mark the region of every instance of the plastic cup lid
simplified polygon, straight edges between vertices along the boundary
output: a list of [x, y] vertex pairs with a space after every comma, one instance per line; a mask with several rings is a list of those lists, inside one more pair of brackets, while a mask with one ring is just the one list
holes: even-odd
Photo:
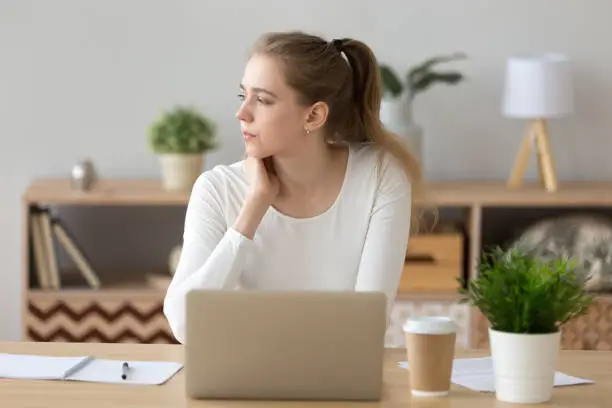
[[405, 332], [420, 334], [444, 334], [455, 333], [457, 330], [457, 326], [451, 318], [442, 316], [427, 316], [425, 317], [416, 317], [408, 319], [403, 326], [404, 333]]

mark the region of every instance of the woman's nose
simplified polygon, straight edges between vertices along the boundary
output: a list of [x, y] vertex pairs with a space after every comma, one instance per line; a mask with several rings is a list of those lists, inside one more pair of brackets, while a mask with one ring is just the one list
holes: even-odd
[[242, 103], [236, 114], [237, 119], [238, 119], [242, 121], [248, 122], [252, 121], [252, 115], [248, 108], [248, 107], [246, 103]]

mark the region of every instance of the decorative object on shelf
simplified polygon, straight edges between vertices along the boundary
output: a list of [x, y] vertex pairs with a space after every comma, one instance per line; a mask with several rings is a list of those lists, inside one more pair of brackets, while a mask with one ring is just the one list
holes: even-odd
[[552, 396], [558, 354], [560, 349], [561, 327], [574, 318], [586, 314], [593, 297], [586, 294], [582, 284], [576, 275], [575, 265], [571, 260], [561, 258], [550, 261], [543, 261], [532, 255], [518, 250], [505, 251], [498, 247], [484, 253], [478, 264], [478, 276], [470, 281], [467, 287], [459, 289], [460, 293], [467, 296], [460, 302], [467, 302], [479, 309], [490, 323], [489, 332], [490, 347], [495, 376], [496, 398], [501, 401], [515, 403], [539, 403], [549, 401]]
[[551, 152], [547, 126], [547, 119], [564, 117], [574, 112], [574, 95], [569, 61], [566, 56], [559, 54], [545, 54], [541, 55], [513, 57], [508, 59], [506, 69], [502, 113], [508, 117], [526, 119], [530, 121], [529, 125], [520, 145], [508, 182], [509, 188], [518, 188], [522, 182], [533, 144], [537, 155], [538, 175], [540, 182], [549, 193], [557, 190], [558, 184], [554, 160]]
[[205, 153], [218, 148], [218, 142], [215, 134], [216, 124], [192, 107], [178, 106], [166, 112], [150, 126], [149, 133], [150, 148], [159, 156], [162, 173], [162, 180], [164, 188], [168, 190], [188, 190], [192, 188], [195, 181], [202, 171]]
[[383, 97], [381, 103], [380, 118], [386, 128], [404, 138], [415, 156], [419, 161], [423, 162], [423, 128], [415, 122], [413, 116], [413, 104], [415, 97], [437, 83], [453, 85], [458, 83], [465, 78], [460, 72], [451, 71], [437, 72], [433, 70], [435, 65], [465, 58], [465, 53], [455, 53], [450, 55], [434, 56], [411, 68], [406, 77], [406, 81], [402, 82], [397, 74], [390, 66], [383, 64], [379, 65], [383, 89]]
[[544, 261], [551, 261], [555, 259], [566, 258], [575, 260], [577, 277], [589, 292], [612, 292], [612, 219], [601, 215], [579, 214], [548, 218], [537, 222], [525, 229], [510, 245], [510, 249], [523, 251], [533, 255]]
[[168, 261], [169, 271], [170, 275], [173, 276], [177, 269], [181, 254], [182, 249], [182, 245], [175, 245], [170, 252]]
[[91, 189], [98, 180], [98, 173], [93, 163], [90, 159], [86, 159], [79, 162], [72, 167], [71, 174], [71, 185], [73, 189], [80, 191], [87, 191]]

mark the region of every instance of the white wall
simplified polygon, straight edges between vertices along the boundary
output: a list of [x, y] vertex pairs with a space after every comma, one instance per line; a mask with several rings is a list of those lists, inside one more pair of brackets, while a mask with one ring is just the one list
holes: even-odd
[[31, 179], [43, 176], [65, 176], [73, 164], [86, 155], [92, 158], [104, 177], [157, 176], [157, 164], [146, 145], [146, 128], [158, 111], [177, 102], [194, 102], [218, 121], [224, 148], [209, 156], [207, 166], [239, 159], [242, 144], [234, 114], [237, 104], [236, 94], [247, 48], [260, 32], [269, 30], [304, 29], [328, 36], [353, 36], [369, 43], [381, 59], [404, 72], [409, 65], [437, 53], [464, 50], [471, 58], [461, 65], [470, 81], [455, 89], [439, 87], [418, 99], [417, 118], [426, 128], [426, 174], [430, 179], [505, 178], [511, 166], [523, 125], [500, 117], [499, 104], [505, 57], [512, 53], [534, 51], [564, 51], [574, 60], [578, 112], [574, 117], [551, 125], [554, 152], [561, 178], [604, 178], [612, 176], [611, 150], [612, 56], [603, 42], [612, 37], [612, 2], [605, 0], [480, 0], [292, 1], [184, 0], [164, 1], [0, 0], [0, 249], [0, 309], [0, 339], [17, 339], [19, 331], [19, 196]]

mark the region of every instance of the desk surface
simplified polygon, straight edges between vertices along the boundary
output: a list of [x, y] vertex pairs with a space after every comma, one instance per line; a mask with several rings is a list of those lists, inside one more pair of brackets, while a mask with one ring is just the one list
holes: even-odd
[[[453, 408], [507, 407], [514, 406], [497, 402], [493, 394], [477, 392], [453, 385], [451, 397], [438, 399], [415, 399], [410, 396], [407, 371], [396, 366], [397, 361], [405, 360], [404, 349], [389, 349], [386, 356], [384, 378], [385, 383], [384, 398], [380, 403], [233, 401], [195, 401], [186, 399], [183, 388], [184, 384], [183, 369], [163, 386], [141, 386], [102, 384], [96, 383], [0, 379], [0, 399], [2, 406], [11, 407], [80, 408], [117, 407], [146, 408], [212, 407], [216, 408], [233, 407], [320, 407], [383, 407], [398, 408], [402, 407]], [[556, 388], [550, 406], [591, 408], [609, 406], [612, 395], [612, 352], [596, 351], [561, 351], [558, 369], [572, 375], [582, 376], [594, 380], [596, 384]], [[156, 345], [124, 344], [0, 342], [0, 353], [20, 353], [54, 355], [76, 355], [91, 354], [97, 357], [138, 360], [183, 361], [183, 348], [177, 345]], [[461, 352], [457, 357], [475, 357], [488, 355], [487, 350]]]

